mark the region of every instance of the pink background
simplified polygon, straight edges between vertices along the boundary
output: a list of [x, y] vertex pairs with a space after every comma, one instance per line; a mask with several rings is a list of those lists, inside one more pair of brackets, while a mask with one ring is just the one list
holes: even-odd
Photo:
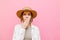
[[12, 40], [12, 38], [14, 27], [16, 24], [20, 23], [20, 21], [18, 17], [16, 15], [16, 11], [26, 6], [28, 6], [37, 11], [38, 12], [38, 16], [34, 19], [33, 24], [37, 25], [40, 29], [41, 33], [41, 39], [44, 40], [60, 40], [60, 0], [0, 0], [0, 40]]

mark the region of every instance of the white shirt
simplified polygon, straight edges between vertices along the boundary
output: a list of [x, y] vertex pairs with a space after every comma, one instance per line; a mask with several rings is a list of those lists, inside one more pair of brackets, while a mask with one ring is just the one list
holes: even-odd
[[[12, 40], [23, 40], [24, 38], [25, 33], [25, 29], [20, 26], [22, 25], [18, 24], [16, 26], [15, 24], [14, 33], [13, 31], [13, 36]], [[41, 40], [40, 33], [40, 32], [37, 26], [31, 25], [31, 28], [32, 40]]]

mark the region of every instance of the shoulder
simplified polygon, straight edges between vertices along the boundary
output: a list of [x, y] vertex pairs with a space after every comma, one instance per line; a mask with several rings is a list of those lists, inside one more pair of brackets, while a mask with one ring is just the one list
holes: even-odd
[[32, 25], [32, 28], [38, 31], [39, 29], [39, 27], [35, 25]]
[[37, 33], [38, 35], [40, 32], [39, 27], [35, 25], [32, 25], [32, 28], [33, 32]]
[[21, 27], [21, 24], [16, 24], [15, 27], [15, 29], [19, 29], [17, 28]]
[[16, 24], [15, 27], [21, 26], [21, 24]]

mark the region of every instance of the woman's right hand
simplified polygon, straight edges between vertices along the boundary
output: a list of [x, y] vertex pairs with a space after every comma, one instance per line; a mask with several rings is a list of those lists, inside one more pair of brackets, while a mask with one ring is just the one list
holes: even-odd
[[28, 25], [31, 18], [29, 17], [30, 18], [25, 18], [27, 19], [23, 22], [22, 20], [22, 28], [26, 29]]

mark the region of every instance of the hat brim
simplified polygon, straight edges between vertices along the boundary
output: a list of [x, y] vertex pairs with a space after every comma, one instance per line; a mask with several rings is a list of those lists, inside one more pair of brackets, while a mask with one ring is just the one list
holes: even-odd
[[34, 10], [18, 10], [16, 13], [16, 14], [20, 19], [21, 17], [21, 15], [23, 11], [31, 11], [33, 16], [31, 17], [35, 18], [37, 16], [37, 12]]

